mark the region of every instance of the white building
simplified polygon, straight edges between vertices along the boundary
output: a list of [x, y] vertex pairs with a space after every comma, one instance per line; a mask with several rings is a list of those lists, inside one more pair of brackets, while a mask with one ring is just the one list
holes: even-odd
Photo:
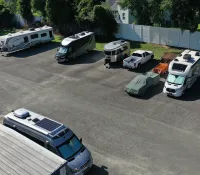
[[108, 4], [110, 5], [111, 9], [112, 12], [115, 18], [118, 23], [128, 24], [132, 24], [134, 21], [134, 17], [135, 16], [131, 15], [131, 13], [129, 9], [122, 9], [118, 3], [118, 0], [108, 0]]

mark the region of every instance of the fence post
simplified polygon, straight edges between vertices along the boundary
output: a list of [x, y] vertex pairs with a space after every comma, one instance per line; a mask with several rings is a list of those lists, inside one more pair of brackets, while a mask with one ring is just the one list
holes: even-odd
[[189, 30], [188, 41], [188, 49], [190, 49], [190, 38], [191, 32]]
[[151, 38], [150, 35], [151, 36], [150, 33], [151, 33], [150, 30], [151, 27], [149, 26], [148, 25], [149, 29], [149, 34], [148, 32], [149, 35], [149, 43], [151, 43]]

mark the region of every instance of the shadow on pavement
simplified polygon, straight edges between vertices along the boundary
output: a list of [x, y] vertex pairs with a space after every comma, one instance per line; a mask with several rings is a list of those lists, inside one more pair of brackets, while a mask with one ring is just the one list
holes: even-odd
[[142, 65], [141, 66], [140, 68], [134, 69], [130, 69], [130, 71], [138, 73], [144, 73], [152, 70], [155, 66], [159, 64], [160, 61], [155, 59], [151, 59], [153, 60], [150, 60]]
[[93, 165], [91, 169], [86, 175], [108, 175], [109, 174], [107, 170], [108, 168], [104, 166], [99, 167], [95, 165]]
[[[60, 44], [59, 43], [49, 42], [51, 43], [40, 44], [35, 46], [28, 49], [27, 49], [13, 53], [12, 53], [9, 55], [17, 58], [24, 58], [40, 54], [40, 53], [48, 51], [56, 48], [59, 47]], [[54, 55], [51, 56], [54, 57]]]
[[97, 50], [94, 50], [90, 51], [90, 52], [78, 57], [73, 60], [68, 61], [70, 62], [65, 63], [61, 63], [61, 64], [66, 65], [70, 65], [85, 64], [89, 64], [94, 63], [102, 59], [104, 59], [104, 55], [103, 52]]

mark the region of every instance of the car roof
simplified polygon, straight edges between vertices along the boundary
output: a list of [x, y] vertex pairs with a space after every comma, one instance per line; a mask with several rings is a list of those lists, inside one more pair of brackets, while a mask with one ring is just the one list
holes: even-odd
[[132, 53], [137, 53], [142, 54], [147, 51], [141, 50], [137, 50]]

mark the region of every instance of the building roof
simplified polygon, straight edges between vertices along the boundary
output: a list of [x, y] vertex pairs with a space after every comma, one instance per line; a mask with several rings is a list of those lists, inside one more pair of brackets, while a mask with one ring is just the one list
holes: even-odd
[[13, 130], [7, 127], [0, 124], [0, 174], [5, 175], [50, 175], [63, 165], [66, 164], [66, 160], [65, 160], [32, 141], [24, 136]]

